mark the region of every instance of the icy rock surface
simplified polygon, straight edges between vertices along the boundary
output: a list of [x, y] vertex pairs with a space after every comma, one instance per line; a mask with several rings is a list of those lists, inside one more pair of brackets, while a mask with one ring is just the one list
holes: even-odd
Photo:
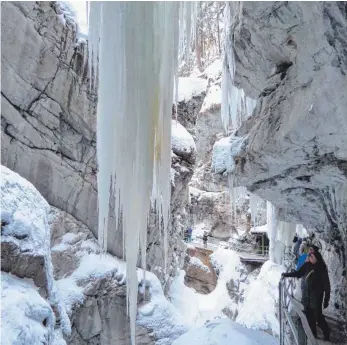
[[[233, 172], [237, 185], [245, 186], [252, 192], [271, 202], [276, 208], [279, 219], [303, 224], [305, 228], [314, 230], [320, 239], [334, 248], [334, 256], [343, 268], [342, 278], [338, 279], [332, 274], [332, 286], [338, 286], [341, 293], [332, 300], [332, 305], [336, 304], [335, 313], [346, 321], [347, 285], [346, 275], [347, 239], [346, 235], [347, 211], [347, 135], [347, 120], [346, 116], [347, 100], [347, 59], [346, 54], [347, 40], [346, 4], [338, 2], [295, 3], [259, 2], [230, 3], [230, 20], [233, 48], [226, 46], [228, 61], [234, 61], [235, 65], [229, 65], [229, 70], [235, 70], [235, 85], [244, 90], [247, 95], [258, 100], [252, 117], [243, 123], [235, 136], [245, 140], [242, 151], [233, 156]], [[329, 266], [331, 254], [323, 253]], [[237, 58], [233, 59], [233, 49]]]
[[86, 41], [77, 40], [77, 30], [75, 21], [65, 12], [58, 2], [18, 2], [1, 2], [1, 67], [2, 84], [1, 103], [1, 163], [18, 173], [32, 183], [49, 203], [70, 213], [85, 224], [96, 233], [97, 226], [96, 157], [95, 118], [96, 96], [88, 91]]
[[54, 320], [54, 314], [48, 302], [40, 296], [35, 285], [31, 283], [7, 273], [1, 271], [1, 318], [2, 340], [2, 345], [19, 345], [26, 344], [30, 345], [43, 344], [47, 344], [50, 338]]

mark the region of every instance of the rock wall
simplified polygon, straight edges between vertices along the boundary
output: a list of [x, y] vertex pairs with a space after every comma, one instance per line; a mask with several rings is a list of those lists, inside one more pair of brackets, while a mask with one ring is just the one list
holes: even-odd
[[17, 172], [28, 180], [32, 182], [49, 203], [64, 210], [73, 215], [95, 232], [97, 228], [96, 149], [95, 127], [96, 123], [95, 111], [96, 103], [96, 95], [88, 91], [86, 42], [76, 40], [77, 33], [76, 24], [65, 16], [58, 3], [54, 2], [2, 2], [1, 7], [1, 140], [2, 164]]
[[[230, 15], [230, 35], [226, 49], [230, 72], [235, 67], [234, 85], [244, 90], [246, 95], [258, 101], [252, 117], [242, 124], [235, 136], [244, 138], [242, 146], [234, 156], [235, 167], [233, 171], [237, 185], [245, 186], [252, 192], [273, 203], [277, 209], [279, 218], [291, 222], [302, 223], [305, 228], [314, 230], [319, 238], [333, 247], [334, 257], [342, 268], [342, 277], [338, 279], [332, 274], [332, 285], [339, 288], [340, 296], [333, 299], [340, 306], [334, 310], [341, 318], [346, 320], [347, 300], [346, 260], [347, 256], [347, 135], [347, 92], [347, 21], [346, 14], [347, 6], [345, 2], [241, 2], [233, 2], [228, 8]], [[332, 265], [328, 254], [324, 254], [328, 261], [328, 265]]]
[[184, 269], [186, 273], [184, 279], [185, 285], [189, 287], [193, 288], [198, 292], [202, 294], [207, 294], [213, 291], [217, 284], [217, 276], [214, 268], [210, 260], [210, 256], [212, 253], [212, 251], [205, 249], [195, 247], [187, 249], [187, 255], [183, 269]]

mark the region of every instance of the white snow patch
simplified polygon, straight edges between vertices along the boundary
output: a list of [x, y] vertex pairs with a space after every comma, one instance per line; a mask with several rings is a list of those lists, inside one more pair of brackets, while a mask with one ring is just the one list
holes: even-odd
[[268, 231], [268, 224], [264, 224], [266, 225], [257, 226], [251, 229], [251, 233], [266, 233], [267, 235]]
[[273, 337], [265, 333], [245, 328], [239, 324], [228, 319], [224, 319], [208, 322], [205, 326], [191, 331], [183, 335], [175, 341], [174, 341], [172, 345], [225, 345], [235, 344], [240, 345], [278, 345], [279, 341]]
[[170, 178], [172, 186], [175, 186], [175, 177], [176, 173], [177, 173], [175, 169], [171, 168], [170, 173]]
[[278, 300], [278, 283], [284, 268], [270, 261], [266, 261], [263, 265], [259, 274], [255, 281], [250, 284], [246, 290], [243, 308], [241, 308], [237, 317], [236, 321], [249, 328], [266, 331], [271, 330], [274, 335], [279, 335], [279, 323], [276, 317], [276, 311]]
[[84, 288], [78, 285], [79, 281], [90, 278], [100, 278], [116, 272], [125, 275], [125, 263], [108, 254], [97, 254], [91, 253], [83, 256], [79, 266], [69, 277], [58, 280], [56, 284], [60, 298], [64, 302], [67, 312], [70, 313], [74, 304], [78, 303], [82, 303], [85, 297], [83, 293]]
[[[171, 345], [174, 340], [187, 331], [187, 325], [185, 325], [179, 312], [174, 307], [165, 297], [159, 279], [152, 273], [146, 271], [146, 284], [149, 288], [151, 299], [148, 303], [138, 309], [137, 321], [135, 322], [141, 326], [153, 330], [153, 333], [158, 340], [155, 345]], [[141, 277], [143, 271], [139, 270], [138, 276]]]
[[1, 240], [3, 242], [10, 241], [15, 243], [23, 250], [32, 252], [33, 254], [45, 256], [49, 254], [49, 246], [50, 230], [47, 223], [49, 210], [49, 206], [47, 202], [32, 184], [16, 173], [1, 165], [1, 219], [9, 223], [3, 228]]
[[212, 162], [212, 169], [217, 173], [223, 173], [227, 171], [229, 166], [231, 165], [231, 137], [224, 137], [226, 138], [222, 138], [216, 142], [215, 143], [213, 147]]
[[193, 138], [189, 132], [177, 121], [176, 120], [172, 120], [171, 137], [171, 146], [173, 151], [179, 155], [180, 154], [191, 154], [196, 151], [196, 146]]
[[47, 202], [30, 182], [23, 178], [18, 174], [1, 165], [1, 219], [6, 221], [8, 225], [4, 226], [1, 238], [2, 242], [10, 241], [16, 244], [22, 252], [26, 252], [32, 255], [40, 255], [44, 257], [45, 264], [44, 268], [46, 276], [48, 297], [53, 305], [54, 303], [59, 310], [61, 317], [61, 327], [65, 334], [69, 334], [71, 330], [70, 323], [64, 308], [61, 304], [57, 295], [53, 275], [53, 267], [51, 258], [50, 239], [50, 230], [48, 220], [50, 207]]
[[189, 77], [181, 77], [183, 78], [178, 78], [178, 102], [187, 102], [193, 98], [194, 96], [198, 96], [202, 94], [204, 92], [206, 92], [207, 87], [208, 83], [206, 79], [201, 78]]
[[169, 297], [174, 307], [182, 313], [182, 321], [191, 328], [202, 326], [206, 321], [214, 319], [226, 317], [222, 310], [227, 307], [234, 312], [238, 307], [235, 301], [231, 300], [226, 284], [232, 279], [240, 284], [239, 291], [245, 290], [246, 284], [241, 281], [241, 276], [245, 271], [239, 257], [234, 251], [218, 248], [211, 256], [211, 260], [216, 268], [220, 271], [216, 288], [209, 295], [203, 295], [196, 293], [194, 289], [187, 287], [184, 283], [185, 272], [181, 271], [179, 275], [173, 280], [169, 293]]
[[217, 59], [210, 65], [206, 68], [203, 74], [204, 74], [209, 78], [215, 80], [216, 80], [222, 76], [222, 72], [223, 66], [222, 61], [219, 59]]
[[88, 34], [87, 10], [86, 6], [87, 2], [85, 1], [59, 1], [65, 16], [70, 19], [74, 21], [77, 25], [77, 28], [78, 36], [83, 38], [87, 38]]
[[25, 344], [30, 345], [47, 344], [51, 333], [54, 322], [54, 314], [49, 304], [39, 294], [35, 285], [28, 282], [28, 280], [20, 279], [8, 273], [1, 272], [1, 335], [2, 345], [21, 345]]
[[208, 90], [207, 94], [204, 100], [202, 107], [199, 114], [203, 114], [209, 111], [216, 109], [220, 109], [221, 103], [222, 94], [221, 89], [218, 85], [212, 85]]
[[210, 272], [210, 270], [199, 258], [195, 257], [191, 257], [189, 263], [191, 265], [196, 266], [203, 270], [207, 272]]
[[217, 173], [228, 173], [233, 171], [235, 164], [234, 157], [238, 155], [242, 149], [243, 144], [246, 137], [237, 137], [232, 136], [228, 137], [222, 138], [216, 142], [213, 147], [212, 160], [212, 169]]

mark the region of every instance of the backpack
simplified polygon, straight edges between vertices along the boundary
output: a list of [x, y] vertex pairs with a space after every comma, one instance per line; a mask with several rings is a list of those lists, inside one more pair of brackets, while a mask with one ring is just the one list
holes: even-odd
[[307, 257], [307, 254], [305, 253], [301, 255], [298, 259], [297, 266], [296, 265], [296, 270], [299, 270], [305, 262]]

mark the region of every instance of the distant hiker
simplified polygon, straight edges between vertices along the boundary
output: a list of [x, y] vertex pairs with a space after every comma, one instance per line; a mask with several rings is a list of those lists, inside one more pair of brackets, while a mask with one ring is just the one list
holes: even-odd
[[295, 244], [293, 249], [293, 253], [298, 260], [299, 255], [300, 257], [299, 253], [299, 250], [303, 240], [302, 238], [298, 238]]
[[305, 253], [307, 253], [309, 247], [308, 246], [308, 239], [306, 238], [305, 237], [302, 241], [302, 242], [299, 247], [298, 254], [298, 256], [300, 256]]
[[314, 336], [317, 337], [316, 323], [322, 329], [325, 341], [330, 339], [330, 329], [322, 313], [322, 307], [327, 308], [329, 304], [330, 296], [330, 284], [327, 267], [317, 247], [314, 247], [310, 247], [307, 256], [307, 260], [298, 271], [291, 272], [282, 274], [283, 277], [291, 277], [302, 278], [302, 302], [307, 319]]
[[203, 243], [205, 248], [207, 248], [207, 244], [208, 236], [207, 232], [205, 231], [203, 235]]
[[188, 242], [189, 232], [188, 234], [188, 230], [187, 228], [184, 232], [184, 242]]
[[192, 242], [192, 230], [189, 226], [188, 231], [188, 242]]

